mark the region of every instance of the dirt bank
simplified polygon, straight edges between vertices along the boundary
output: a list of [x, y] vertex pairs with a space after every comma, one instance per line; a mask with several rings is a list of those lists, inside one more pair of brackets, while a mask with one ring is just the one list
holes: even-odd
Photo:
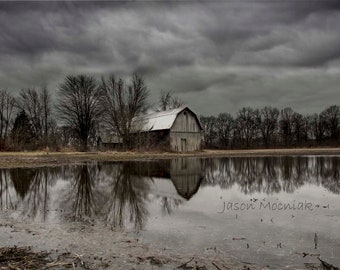
[[240, 150], [205, 150], [200, 152], [188, 153], [154, 152], [85, 152], [87, 153], [79, 152], [11, 152], [0, 152], [0, 168], [22, 167], [43, 166], [51, 166], [67, 164], [73, 164], [91, 161], [113, 161], [136, 160], [143, 160], [166, 159], [185, 157], [221, 157], [244, 156], [269, 156], [292, 155], [340, 155], [340, 148], [298, 148], [294, 149], [274, 149]]

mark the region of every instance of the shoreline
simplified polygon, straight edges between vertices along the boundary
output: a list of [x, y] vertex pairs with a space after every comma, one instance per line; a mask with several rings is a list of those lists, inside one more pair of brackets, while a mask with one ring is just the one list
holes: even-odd
[[[201, 254], [194, 254], [187, 252], [181, 252], [164, 247], [160, 249], [145, 241], [135, 233], [118, 228], [114, 228], [104, 223], [97, 220], [89, 220], [88, 222], [72, 221], [63, 224], [47, 223], [36, 223], [28, 220], [24, 221], [17, 220], [10, 217], [11, 210], [0, 213], [0, 256], [1, 254], [1, 249], [24, 249], [29, 247], [36, 254], [42, 253], [47, 254], [49, 261], [43, 262], [45, 269], [63, 269], [67, 268], [78, 269], [142, 269], [146, 270], [165, 269], [205, 269], [209, 270], [220, 269], [241, 270], [250, 265], [252, 270], [259, 270], [270, 269], [264, 266], [239, 261], [234, 258], [220, 254], [214, 250], [211, 250]], [[5, 259], [0, 266], [8, 266]]]
[[52, 166], [56, 166], [68, 164], [76, 164], [94, 161], [135, 161], [150, 160], [167, 159], [193, 157], [202, 158], [242, 157], [271, 156], [285, 156], [308, 155], [340, 155], [340, 148], [287, 148], [283, 149], [258, 149], [236, 150], [205, 150], [198, 152], [184, 153], [162, 152], [120, 152], [116, 151], [98, 152], [48, 152], [44, 151], [28, 152], [0, 152], [0, 168], [31, 167]]

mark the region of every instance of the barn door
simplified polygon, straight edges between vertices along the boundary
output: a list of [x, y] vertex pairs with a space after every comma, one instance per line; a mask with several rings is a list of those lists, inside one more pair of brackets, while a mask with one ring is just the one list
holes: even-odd
[[186, 152], [187, 150], [187, 143], [186, 139], [181, 138], [181, 152]]

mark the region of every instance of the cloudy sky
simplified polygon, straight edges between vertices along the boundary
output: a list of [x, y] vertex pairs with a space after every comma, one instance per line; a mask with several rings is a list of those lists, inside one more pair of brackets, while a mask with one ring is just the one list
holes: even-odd
[[340, 103], [340, 1], [314, 0], [269, 0], [189, 1], [183, 0], [168, 2], [151, 1], [107, 2], [0, 2], [0, 87], [17, 93], [21, 88], [36, 87], [46, 84], [54, 94], [66, 75], [85, 73], [98, 77], [113, 73], [119, 76], [127, 76], [135, 71], [144, 76], [151, 95], [150, 102], [155, 102], [161, 90], [171, 91], [183, 100], [199, 114], [215, 115], [221, 112], [234, 113], [243, 106], [261, 107], [267, 105], [283, 108], [289, 106], [301, 113], [319, 112], [327, 106]]

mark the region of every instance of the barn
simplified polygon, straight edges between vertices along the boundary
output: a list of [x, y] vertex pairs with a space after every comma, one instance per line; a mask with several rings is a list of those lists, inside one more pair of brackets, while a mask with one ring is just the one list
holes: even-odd
[[147, 140], [150, 144], [157, 145], [163, 149], [178, 152], [189, 152], [201, 150], [202, 144], [202, 134], [203, 128], [196, 114], [187, 107], [182, 107], [176, 109], [165, 111], [148, 114], [138, 117], [133, 120], [134, 132], [138, 138], [144, 141]]

